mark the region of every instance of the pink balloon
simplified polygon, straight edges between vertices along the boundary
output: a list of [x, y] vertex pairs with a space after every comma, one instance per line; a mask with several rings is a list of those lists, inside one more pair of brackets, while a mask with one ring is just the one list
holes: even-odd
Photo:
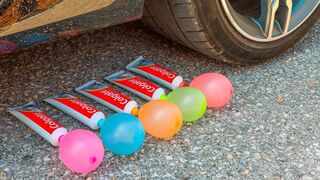
[[225, 106], [230, 101], [232, 97], [233, 91], [232, 85], [229, 79], [223, 75], [216, 73], [207, 73], [201, 75], [197, 77], [191, 82], [190, 86], [193, 87], [200, 89], [205, 95], [207, 100], [207, 106], [213, 108], [219, 108]]
[[59, 148], [59, 152], [60, 158], [65, 166], [69, 169], [74, 172], [81, 173], [88, 173], [96, 169], [101, 163], [104, 157], [104, 147], [101, 141], [97, 135], [90, 131], [78, 129], [70, 132], [63, 137], [60, 143]]

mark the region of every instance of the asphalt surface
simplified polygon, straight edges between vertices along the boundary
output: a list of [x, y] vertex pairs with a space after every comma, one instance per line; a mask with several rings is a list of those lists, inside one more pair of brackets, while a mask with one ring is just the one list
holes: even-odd
[[[62, 40], [48, 45], [35, 47], [1, 59], [0, 68], [0, 178], [28, 179], [51, 178], [75, 179], [80, 178], [88, 179], [105, 178], [125, 179], [142, 178], [155, 179], [159, 178], [168, 179], [214, 179], [320, 179], [320, 104], [320, 22], [315, 26], [304, 39], [286, 53], [273, 61], [259, 65], [243, 67], [219, 63], [189, 49], [174, 43], [156, 34], [138, 22], [121, 25], [85, 34], [70, 40]], [[64, 167], [58, 157], [58, 149], [52, 146], [4, 110], [8, 108], [20, 105], [32, 100], [40, 106], [50, 115], [70, 130], [79, 128], [88, 129], [87, 127], [42, 101], [46, 97], [62, 92], [71, 92], [96, 106], [107, 114], [115, 113], [110, 110], [73, 92], [77, 86], [94, 79], [103, 81], [104, 77], [123, 68], [129, 62], [141, 55], [182, 74], [188, 83], [196, 75], [213, 71], [222, 73], [230, 78], [234, 86], [234, 97], [228, 106], [220, 110], [208, 110], [204, 118], [196, 124], [184, 125], [180, 133], [169, 141], [159, 140], [148, 136], [142, 149], [131, 157], [120, 157], [112, 154], [106, 150], [105, 158], [100, 168], [95, 172], [85, 175], [73, 174]], [[127, 92], [142, 105], [145, 101]]]

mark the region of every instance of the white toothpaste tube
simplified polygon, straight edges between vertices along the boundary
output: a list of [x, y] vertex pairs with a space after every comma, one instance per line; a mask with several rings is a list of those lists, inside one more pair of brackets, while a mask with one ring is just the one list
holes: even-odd
[[13, 108], [9, 108], [8, 111], [9, 112], [28, 126], [49, 142], [54, 146], [58, 146], [60, 141], [63, 136], [67, 134], [67, 130], [63, 127], [57, 122], [51, 118], [44, 112], [31, 102], [23, 106]]
[[105, 120], [105, 114], [100, 111], [94, 107], [84, 102], [78, 98], [70, 94], [64, 93], [62, 93], [49, 98], [43, 100], [50, 104], [76, 119], [88, 126], [92, 129], [97, 130], [95, 129], [99, 129], [99, 122]]
[[137, 107], [137, 102], [126, 96], [112, 89], [106, 85], [102, 83], [95, 80], [93, 80], [77, 88], [76, 89], [77, 92], [104, 105], [105, 106], [117, 112], [122, 112], [131, 114], [136, 116], [138, 114], [139, 110]]
[[127, 65], [126, 69], [130, 71], [134, 72], [143, 76], [164, 86], [168, 88], [173, 90], [177, 88], [186, 86], [188, 85], [183, 82], [183, 78], [179, 75], [156, 64], [149, 60], [145, 59], [141, 56], [129, 64]]
[[138, 77], [123, 71], [122, 71], [115, 73], [105, 78], [106, 80], [119, 86], [143, 98], [148, 101], [154, 100], [161, 99], [165, 96], [165, 92], [164, 89], [150, 82]]

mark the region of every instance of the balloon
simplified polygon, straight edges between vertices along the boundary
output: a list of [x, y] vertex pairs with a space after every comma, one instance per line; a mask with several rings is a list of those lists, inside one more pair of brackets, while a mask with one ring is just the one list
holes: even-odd
[[0, 40], [0, 55], [8, 54], [14, 51], [15, 49], [16, 51], [17, 45], [9, 41], [4, 40]]
[[184, 88], [179, 88], [172, 91], [168, 96], [168, 100], [176, 104], [180, 109], [183, 115], [183, 121], [188, 122], [194, 122], [198, 120], [205, 114], [207, 105], [205, 96], [204, 95], [201, 91], [195, 88], [189, 87], [182, 87]]
[[88, 173], [96, 169], [101, 163], [104, 157], [104, 148], [102, 143], [98, 136], [91, 131], [78, 129], [70, 132], [65, 135], [62, 139], [59, 146], [59, 152], [60, 158], [65, 166], [74, 172], [81, 173]]
[[101, 138], [105, 147], [109, 149], [112, 152], [119, 155], [129, 155], [134, 153], [140, 149], [143, 144], [145, 137], [144, 127], [139, 120], [135, 116], [125, 113], [117, 113], [109, 116], [103, 124], [100, 131]]
[[182, 114], [178, 106], [171, 102], [166, 100], [155, 100], [147, 103], [141, 108], [139, 113], [138, 116], [144, 127], [147, 133], [148, 133], [152, 136], [159, 138], [168, 138], [178, 133], [181, 128], [182, 124]]
[[207, 73], [201, 75], [197, 77], [191, 82], [190, 86], [196, 88], [200, 90], [205, 94], [207, 101], [208, 107], [218, 108], [221, 107], [225, 106], [231, 100], [233, 92], [232, 84], [228, 78], [220, 74], [216, 73]]

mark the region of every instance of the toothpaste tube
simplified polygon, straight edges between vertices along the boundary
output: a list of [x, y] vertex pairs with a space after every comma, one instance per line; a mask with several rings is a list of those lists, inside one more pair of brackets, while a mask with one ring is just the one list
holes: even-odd
[[129, 64], [127, 65], [126, 69], [141, 75], [158, 83], [172, 90], [177, 88], [186, 86], [188, 85], [183, 82], [183, 78], [179, 75], [160, 66], [156, 64], [149, 60], [145, 59], [141, 56]]
[[94, 107], [84, 102], [78, 98], [66, 93], [62, 93], [55, 96], [48, 98], [43, 101], [45, 101], [57, 108], [76, 119], [88, 126], [92, 129], [97, 130], [95, 129], [99, 129], [98, 123], [105, 120], [105, 114], [100, 111]]
[[128, 113], [133, 115], [137, 115], [139, 111], [137, 107], [137, 102], [122, 94], [114, 90], [102, 83], [97, 81], [93, 80], [77, 88], [76, 89], [77, 92], [100, 103], [113, 110], [117, 112], [123, 112]]
[[123, 71], [121, 71], [104, 78], [107, 80], [131, 92], [149, 101], [154, 100], [161, 99], [164, 95], [165, 97], [165, 93], [164, 89], [152, 83], [140, 78], [130, 74]]
[[63, 136], [67, 134], [67, 130], [64, 128], [57, 122], [51, 118], [45, 113], [41, 110], [35, 105], [31, 102], [27, 104], [26, 105], [14, 108], [9, 108], [8, 111], [21, 121], [32, 129], [49, 142], [54, 146], [58, 146], [59, 145], [59, 141]]

